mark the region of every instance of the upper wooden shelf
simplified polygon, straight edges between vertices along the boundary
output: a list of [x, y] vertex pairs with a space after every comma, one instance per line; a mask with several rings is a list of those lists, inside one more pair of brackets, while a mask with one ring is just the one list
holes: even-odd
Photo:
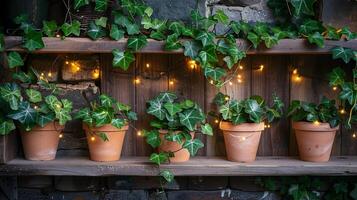
[[[176, 164], [166, 164], [161, 166], [161, 169], [169, 169], [177, 176], [294, 176], [298, 175], [331, 176], [349, 176], [357, 175], [357, 156], [349, 156], [345, 157], [333, 157], [328, 163], [320, 163], [304, 162], [292, 157], [258, 157], [256, 161], [251, 163], [237, 163], [228, 161], [222, 157], [194, 157], [188, 162]], [[119, 161], [115, 162], [95, 162], [91, 161], [86, 157], [65, 157], [50, 161], [29, 161], [22, 159], [15, 159], [4, 165], [0, 165], [0, 175], [10, 176], [15, 175], [43, 175], [66, 176], [106, 176], [117, 175], [140, 176], [157, 176], [159, 171], [157, 167], [149, 162], [147, 157], [131, 157], [123, 158]]]
[[[94, 41], [88, 38], [82, 38], [68, 37], [63, 40], [59, 38], [47, 37], [43, 39], [46, 46], [45, 48], [35, 51], [35, 53], [111, 53], [114, 48], [121, 50], [126, 50], [127, 39], [122, 39], [117, 41], [106, 39], [101, 39]], [[339, 41], [325, 40], [325, 48], [320, 48], [314, 45], [309, 44], [305, 39], [284, 39], [279, 41], [279, 44], [269, 49], [262, 45], [256, 49], [251, 49], [247, 54], [325, 54], [330, 53], [330, 49], [336, 46], [341, 46], [354, 49], [357, 49], [357, 40], [343, 41]], [[183, 53], [182, 49], [175, 51], [164, 51], [164, 42], [150, 39], [149, 38], [147, 46], [140, 50], [140, 53]], [[5, 38], [6, 51], [25, 51], [25, 49], [21, 48], [22, 38], [17, 36], [9, 36]], [[239, 40], [236, 41], [238, 45], [244, 48], [248, 47], [251, 44], [245, 40]]]

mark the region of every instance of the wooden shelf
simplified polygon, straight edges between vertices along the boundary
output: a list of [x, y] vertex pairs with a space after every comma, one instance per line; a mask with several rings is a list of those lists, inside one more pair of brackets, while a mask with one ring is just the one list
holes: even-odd
[[[237, 163], [228, 161], [222, 157], [194, 157], [188, 162], [176, 164], [168, 164], [162, 165], [162, 169], [171, 169], [176, 176], [294, 176], [298, 175], [333, 176], [346, 176], [357, 175], [357, 156], [346, 156], [344, 157], [333, 157], [328, 163], [314, 163], [301, 161], [293, 157], [258, 157], [256, 161], [251, 163]], [[0, 175], [43, 175], [66, 176], [105, 176], [118, 175], [141, 176], [157, 176], [158, 172], [158, 168], [149, 162], [147, 157], [125, 157], [116, 162], [95, 162], [91, 161], [86, 157], [65, 157], [50, 161], [29, 161], [19, 158], [11, 161], [4, 165], [0, 165]]]
[[[117, 41], [106, 39], [101, 39], [94, 41], [88, 38], [82, 38], [68, 37], [63, 40], [59, 38], [54, 38], [46, 37], [43, 39], [46, 46], [45, 48], [35, 51], [35, 53], [111, 53], [114, 48], [121, 50], [126, 50], [127, 39], [122, 39]], [[340, 46], [357, 49], [357, 40], [343, 41], [339, 41], [325, 40], [325, 48], [320, 48], [315, 45], [311, 45], [304, 39], [284, 39], [279, 41], [279, 44], [269, 49], [265, 48], [263, 44], [260, 48], [250, 50], [247, 54], [325, 54], [330, 53], [330, 49], [336, 46]], [[147, 46], [140, 50], [140, 53], [183, 53], [182, 49], [175, 51], [164, 51], [164, 42], [150, 39], [149, 38]], [[22, 38], [17, 36], [9, 36], [5, 38], [6, 51], [25, 51], [25, 49], [21, 48]], [[251, 44], [245, 40], [237, 40], [238, 45], [244, 48], [248, 47]]]

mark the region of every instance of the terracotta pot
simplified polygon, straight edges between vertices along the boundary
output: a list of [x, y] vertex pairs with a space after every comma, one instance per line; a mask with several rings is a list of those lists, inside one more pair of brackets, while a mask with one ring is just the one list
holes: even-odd
[[[85, 124], [82, 125], [86, 133], [89, 150], [91, 160], [96, 161], [104, 162], [111, 161], [116, 161], [120, 159], [124, 140], [126, 131], [129, 129], [128, 125], [123, 127], [121, 130], [111, 125], [105, 125], [101, 127], [89, 127]], [[96, 134], [105, 133], [110, 141], [104, 141]]]
[[[183, 145], [176, 142], [167, 141], [164, 137], [168, 132], [168, 130], [159, 130], [160, 136], [162, 142], [158, 149], [160, 153], [161, 152], [163, 151], [168, 152], [175, 152], [173, 157], [170, 158], [170, 162], [174, 163], [185, 162], [189, 160], [190, 158], [190, 154], [188, 150], [186, 149], [181, 149]], [[190, 133], [192, 138], [194, 137], [194, 132], [192, 132]], [[180, 133], [180, 131], [175, 131], [174, 134]]]
[[44, 127], [36, 126], [30, 132], [25, 131], [21, 131], [21, 135], [24, 153], [26, 159], [31, 160], [54, 160], [55, 158], [59, 142], [59, 136], [64, 127], [60, 125], [56, 122], [49, 123]]
[[305, 161], [318, 162], [326, 162], [329, 160], [336, 132], [340, 127], [331, 128], [328, 123], [322, 123], [316, 124], [308, 122], [293, 122], [293, 128], [295, 131], [298, 147], [300, 159]]
[[264, 129], [264, 123], [258, 123], [260, 124], [252, 123], [245, 123], [237, 125], [233, 125], [232, 123], [222, 121], [220, 124], [220, 128], [223, 132], [224, 137], [227, 156], [228, 160], [236, 162], [251, 162], [255, 160], [259, 144], [261, 133]]

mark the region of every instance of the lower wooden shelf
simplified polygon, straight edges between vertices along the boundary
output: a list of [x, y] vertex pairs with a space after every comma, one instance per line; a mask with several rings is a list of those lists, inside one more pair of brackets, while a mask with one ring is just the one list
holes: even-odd
[[[188, 162], [176, 164], [166, 164], [161, 166], [161, 169], [169, 169], [177, 176], [295, 176], [299, 175], [330, 176], [352, 176], [357, 175], [357, 156], [343, 156], [339, 157], [333, 157], [328, 163], [314, 163], [301, 161], [293, 157], [258, 157], [256, 161], [251, 163], [237, 163], [228, 161], [223, 157], [194, 157]], [[13, 160], [4, 165], [0, 165], [0, 175], [6, 176], [15, 175], [42, 175], [65, 176], [108, 176], [117, 175], [140, 176], [158, 176], [159, 169], [148, 161], [148, 157], [123, 157], [120, 161], [114, 162], [95, 162], [91, 161], [86, 157], [60, 157], [53, 161], [30, 161], [19, 158]]]

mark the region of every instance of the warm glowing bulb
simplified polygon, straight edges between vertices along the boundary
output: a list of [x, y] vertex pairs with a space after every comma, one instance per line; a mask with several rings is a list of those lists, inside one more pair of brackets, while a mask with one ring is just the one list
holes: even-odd
[[214, 122], [217, 124], [219, 123], [219, 120], [217, 119], [216, 118]]
[[293, 72], [294, 75], [297, 75], [298, 73], [298, 69], [294, 69]]
[[227, 97], [226, 95], [225, 100], [228, 101], [229, 99], [228, 95]]
[[56, 34], [56, 37], [59, 38], [61, 36], [58, 34]]
[[351, 136], [354, 138], [356, 138], [356, 134], [355, 133]]
[[63, 134], [61, 134], [60, 133], [59, 138], [63, 138]]
[[150, 64], [148, 62], [146, 65], [146, 68], [150, 68]]
[[295, 78], [295, 79], [296, 82], [300, 82], [301, 80], [301, 78], [298, 74]]
[[332, 88], [335, 92], [337, 89], [337, 87], [335, 86]]
[[141, 131], [137, 131], [137, 136], [142, 136], [142, 132]]
[[267, 128], [267, 125], [264, 124], [264, 128]]
[[42, 78], [44, 75], [44, 73], [41, 73]]
[[229, 81], [229, 85], [232, 86], [233, 84], [233, 82]]
[[316, 120], [316, 121], [313, 122], [314, 125], [319, 125], [320, 123], [320, 122]]
[[138, 78], [137, 77], [134, 81], [135, 84], [140, 84], [141, 82], [142, 81]]
[[241, 64], [239, 67], [240, 70], [243, 70], [244, 68]]
[[270, 128], [271, 127], [269, 123], [267, 126], [267, 128]]
[[238, 74], [237, 77], [237, 78], [241, 79], [239, 78], [242, 78], [242, 75]]
[[246, 137], [242, 137], [242, 141], [245, 141], [246, 139]]
[[93, 135], [90, 139], [91, 141], [95, 141], [95, 137]]
[[340, 112], [340, 114], [345, 114], [346, 113], [345, 109], [341, 109]]
[[95, 69], [92, 74], [92, 76], [94, 79], [98, 79], [100, 75], [100, 70], [99, 69]]
[[76, 70], [79, 71], [80, 69], [79, 65], [78, 67], [77, 65]]
[[264, 67], [264, 65], [260, 65], [259, 69], [261, 70], [259, 71], [263, 71]]
[[172, 81], [169, 81], [170, 86], [171, 85], [174, 85], [174, 81], [170, 80]]
[[238, 83], [242, 83], [242, 80], [240, 79], [238, 79]]
[[214, 82], [213, 80], [212, 80], [210, 80], [210, 84], [212, 84], [213, 86]]
[[195, 60], [191, 60], [189, 61], [188, 62], [188, 63], [191, 69], [195, 69], [197, 65]]
[[66, 63], [68, 66], [69, 62], [70, 61], [65, 61], [65, 65]]
[[57, 104], [56, 105], [57, 108], [61, 108], [61, 105]]
[[35, 104], [34, 109], [37, 110], [38, 108], [37, 104], [36, 106]]
[[50, 71], [48, 74], [48, 77], [52, 77], [52, 73]]

